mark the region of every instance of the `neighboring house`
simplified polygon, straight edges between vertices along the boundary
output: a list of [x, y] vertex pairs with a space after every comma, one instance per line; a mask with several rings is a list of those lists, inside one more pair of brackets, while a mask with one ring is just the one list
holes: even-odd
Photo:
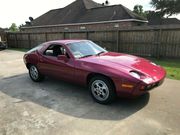
[[5, 39], [5, 30], [4, 29], [0, 27], [0, 41], [4, 41]]
[[91, 0], [76, 0], [76, 1], [67, 6], [63, 8], [51, 10], [32, 21], [29, 25], [26, 25], [20, 29], [23, 31], [28, 32], [38, 32], [59, 31], [64, 31], [83, 30], [98, 30], [111, 29], [126, 28], [134, 26], [144, 25], [148, 23], [147, 22], [146, 19], [134, 13], [130, 10], [122, 5], [114, 5], [110, 6], [99, 4]]
[[180, 20], [179, 20], [176, 18], [151, 18], [149, 19], [148, 20], [148, 25], [180, 25]]
[[4, 29], [0, 27], [0, 33], [3, 33], [4, 31]]

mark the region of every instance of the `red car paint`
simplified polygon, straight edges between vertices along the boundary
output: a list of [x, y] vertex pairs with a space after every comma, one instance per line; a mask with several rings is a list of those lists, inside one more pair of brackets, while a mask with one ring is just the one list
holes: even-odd
[[[92, 56], [84, 58], [75, 59], [71, 52], [67, 46], [70, 43], [82, 41], [83, 40], [59, 40], [57, 41], [52, 41], [44, 43], [42, 48], [24, 55], [24, 60], [25, 64], [32, 64], [36, 65], [39, 70], [42, 74], [65, 80], [83, 85], [87, 85], [87, 80], [89, 75], [95, 73], [104, 75], [110, 78], [113, 82], [115, 86], [117, 95], [122, 97], [137, 96], [144, 94], [148, 91], [148, 86], [151, 86], [150, 89], [159, 86], [163, 81], [166, 75], [166, 71], [161, 67], [150, 62], [150, 61], [143, 58], [121, 53], [110, 52], [104, 53], [98, 56]], [[55, 43], [63, 46], [70, 57], [67, 61], [62, 61], [57, 59], [57, 57], [45, 56], [43, 53], [50, 45]], [[130, 75], [130, 71], [133, 71], [144, 74], [144, 78], [138, 79]], [[122, 87], [127, 84], [131, 84], [134, 88]], [[146, 79], [149, 81], [144, 81]]]

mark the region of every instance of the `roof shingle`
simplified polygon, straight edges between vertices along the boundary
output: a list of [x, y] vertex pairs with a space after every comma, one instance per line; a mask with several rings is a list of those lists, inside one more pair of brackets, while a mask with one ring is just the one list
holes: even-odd
[[32, 26], [54, 25], [61, 24], [65, 24], [82, 23], [95, 22], [108, 21], [119, 20], [128, 19], [132, 19], [145, 20], [144, 18], [137, 15], [122, 5], [103, 6], [91, 0], [77, 0], [75, 1], [69, 5], [63, 8], [51, 10], [48, 12], [37, 18], [32, 22]]

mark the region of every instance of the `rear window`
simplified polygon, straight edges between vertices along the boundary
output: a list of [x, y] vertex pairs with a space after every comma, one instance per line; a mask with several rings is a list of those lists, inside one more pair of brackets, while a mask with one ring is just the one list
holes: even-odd
[[42, 48], [43, 46], [43, 44], [41, 44], [37, 46], [28, 51], [27, 53], [31, 53]]

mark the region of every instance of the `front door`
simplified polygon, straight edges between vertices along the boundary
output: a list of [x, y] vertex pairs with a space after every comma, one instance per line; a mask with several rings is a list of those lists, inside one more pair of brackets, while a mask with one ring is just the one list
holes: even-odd
[[[74, 77], [74, 60], [71, 58], [69, 56], [63, 46], [59, 45], [50, 45], [45, 51], [40, 58], [40, 63], [39, 67], [43, 74], [57, 78], [59, 78], [65, 80], [72, 81]], [[68, 58], [67, 61], [57, 59], [59, 55], [64, 55]]]

